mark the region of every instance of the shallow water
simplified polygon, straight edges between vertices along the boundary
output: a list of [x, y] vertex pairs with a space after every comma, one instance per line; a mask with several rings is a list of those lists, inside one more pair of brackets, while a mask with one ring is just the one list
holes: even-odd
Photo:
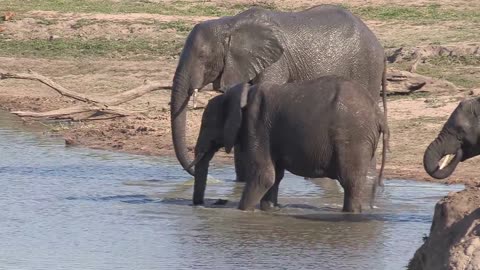
[[235, 183], [232, 166], [212, 166], [211, 175], [217, 180], [207, 186], [207, 195], [209, 205], [219, 198], [230, 199], [226, 206], [193, 207], [189, 205], [192, 192], [192, 179], [172, 160], [79, 148], [65, 147], [62, 139], [43, 136], [38, 128], [23, 125], [19, 119], [0, 111], [0, 269], [271, 269], [403, 269], [422, 242], [422, 236], [428, 234], [435, 202], [450, 191], [462, 189], [461, 185], [451, 186], [401, 180], [387, 181], [384, 192], [379, 194], [376, 204], [378, 208], [366, 214], [352, 215], [340, 213], [343, 194], [334, 181], [322, 179], [308, 180], [287, 174], [280, 187], [281, 210], [272, 213], [254, 212], [242, 212], [235, 209], [243, 184]]

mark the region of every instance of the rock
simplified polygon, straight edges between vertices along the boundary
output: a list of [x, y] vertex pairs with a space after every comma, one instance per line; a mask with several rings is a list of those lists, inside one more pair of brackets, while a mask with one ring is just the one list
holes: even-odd
[[437, 203], [431, 228], [430, 234], [422, 246], [416, 252], [408, 266], [408, 270], [480, 270], [480, 187], [469, 187], [462, 191], [449, 194]]
[[5, 21], [11, 21], [13, 18], [14, 17], [16, 16], [16, 13], [11, 11], [7, 11], [9, 12], [5, 12], [2, 18], [4, 22]]
[[439, 56], [449, 57], [470, 56], [480, 56], [480, 44], [475, 43], [473, 44], [466, 44], [444, 45], [431, 45], [421, 46], [409, 48], [403, 48], [405, 47], [387, 49], [386, 51], [387, 61], [390, 63], [397, 63], [421, 59], [426, 59]]
[[476, 88], [474, 89], [470, 89], [472, 90], [468, 91], [468, 95], [475, 96], [480, 96], [480, 88]]
[[437, 79], [422, 75], [405, 71], [389, 68], [387, 72], [386, 78], [388, 82], [387, 89], [389, 94], [395, 94], [400, 95], [405, 94], [410, 94], [414, 92], [437, 92], [451, 90], [458, 90], [458, 88], [453, 84], [447, 81], [441, 79]]
[[66, 146], [70, 146], [75, 145], [77, 141], [76, 138], [75, 138], [72, 136], [66, 136], [64, 137], [65, 143]]
[[60, 36], [54, 35], [50, 35], [48, 39], [50, 41], [60, 39]]

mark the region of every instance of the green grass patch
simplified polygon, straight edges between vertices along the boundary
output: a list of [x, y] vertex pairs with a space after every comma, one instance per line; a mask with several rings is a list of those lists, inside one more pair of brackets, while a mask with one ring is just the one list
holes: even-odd
[[175, 29], [177, 32], [186, 33], [191, 31], [194, 25], [194, 24], [190, 22], [180, 21], [173, 21], [169, 22], [160, 22], [158, 23], [159, 29], [163, 30], [168, 29]]
[[[207, 1], [189, 2], [180, 0], [169, 2], [154, 2], [138, 0], [125, 0], [113, 1], [91, 0], [0, 0], [0, 11], [5, 11], [9, 10], [18, 12], [22, 12], [34, 10], [46, 10], [62, 12], [110, 13], [145, 13], [171, 15], [212, 16], [217, 16], [234, 15], [251, 7], [257, 6], [272, 10], [293, 10], [295, 8], [283, 7], [281, 8], [274, 4], [264, 1], [260, 1], [253, 5], [241, 4], [229, 4], [228, 2], [217, 4]], [[427, 24], [433, 21], [446, 21], [450, 20], [459, 21], [480, 21], [480, 11], [472, 9], [461, 10], [459, 9], [445, 8], [437, 4], [432, 4], [427, 6], [407, 7], [390, 5], [376, 6], [363, 6], [353, 7], [346, 5], [340, 5], [349, 9], [354, 13], [366, 19], [389, 20], [404, 20], [413, 21], [420, 24]], [[294, 10], [303, 10], [308, 7], [299, 7]]]
[[373, 19], [386, 21], [391, 20], [402, 20], [415, 21], [420, 24], [426, 24], [433, 21], [480, 21], [480, 11], [476, 10], [460, 10], [443, 8], [437, 4], [433, 4], [425, 7], [416, 7], [386, 6], [373, 6], [353, 7], [349, 9], [353, 11], [352, 12], [366, 19]]
[[74, 29], [79, 29], [85, 26], [92, 25], [99, 23], [99, 21], [98, 20], [86, 19], [82, 19], [84, 18], [77, 20], [71, 27]]
[[[231, 9], [239, 11], [243, 11], [253, 7], [259, 7], [270, 10], [283, 10], [285, 11], [290, 10], [294, 11], [294, 9], [282, 8], [284, 9], [279, 8], [275, 3], [271, 2], [260, 1], [253, 4], [235, 4], [231, 6]], [[305, 8], [301, 8], [300, 10], [307, 9]]]
[[167, 3], [160, 2], [158, 3], [146, 1], [124, 0], [116, 1], [90, 0], [27, 0], [23, 1], [17, 0], [0, 0], [0, 10], [9, 10], [19, 12], [24, 12], [34, 10], [43, 10], [63, 12], [107, 13], [145, 13], [171, 15], [213, 16], [218, 16], [235, 14], [238, 11], [228, 6], [220, 6], [207, 2], [197, 2], [175, 1]]
[[37, 20], [36, 18], [36, 23], [40, 25], [44, 25], [47, 26], [57, 24], [57, 20], [48, 19], [42, 18], [38, 18]]
[[458, 56], [452, 55], [454, 56], [439, 56], [431, 58], [428, 59], [428, 62], [433, 65], [467, 65], [476, 66], [480, 65], [480, 56], [474, 55]]
[[184, 44], [180, 41], [175, 40], [169, 41], [155, 41], [138, 39], [126, 40], [111, 40], [100, 38], [87, 40], [77, 39], [32, 40], [10, 40], [0, 39], [0, 50], [4, 56], [38, 57], [45, 58], [61, 58], [96, 57], [117, 58], [140, 59], [149, 59], [161, 56], [174, 56], [179, 54]]
[[[134, 24], [153, 25], [158, 26], [158, 29], [163, 30], [169, 29], [173, 29], [181, 33], [186, 33], [190, 32], [195, 24], [193, 22], [178, 20], [179, 21], [161, 22], [153, 20], [141, 20], [139, 21], [131, 21], [133, 22], [125, 21], [115, 22], [116, 24], [129, 25]], [[86, 19], [80, 19], [74, 23], [71, 27], [77, 29], [87, 26], [97, 24], [110, 23], [106, 20]]]
[[480, 87], [480, 72], [473, 69], [471, 70], [476, 72], [477, 74], [470, 72], [468, 68], [463, 65], [444, 65], [436, 64], [438, 65], [426, 64], [422, 64], [418, 66], [416, 73], [435, 78], [443, 79], [448, 81], [460, 87], [469, 88], [476, 88]]

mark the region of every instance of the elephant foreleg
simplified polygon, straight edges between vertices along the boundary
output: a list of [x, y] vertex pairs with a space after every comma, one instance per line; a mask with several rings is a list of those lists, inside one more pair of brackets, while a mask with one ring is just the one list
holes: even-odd
[[240, 146], [236, 145], [235, 147], [234, 145], [234, 159], [235, 165], [236, 181], [239, 182], [246, 182], [246, 178], [245, 174], [247, 167], [245, 164], [245, 159], [246, 158], [242, 157], [242, 154]]

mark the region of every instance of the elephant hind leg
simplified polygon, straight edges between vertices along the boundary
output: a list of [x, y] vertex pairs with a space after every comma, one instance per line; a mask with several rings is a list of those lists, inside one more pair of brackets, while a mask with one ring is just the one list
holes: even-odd
[[272, 209], [273, 207], [278, 206], [278, 193], [279, 185], [284, 176], [284, 169], [276, 168], [275, 173], [275, 182], [274, 184], [262, 198], [261, 201], [260, 206], [261, 210], [267, 211]]
[[260, 202], [261, 198], [266, 194], [275, 183], [275, 171], [273, 165], [268, 166], [254, 166], [257, 168], [250, 168], [250, 170], [247, 174], [249, 180], [246, 184], [238, 208], [241, 210], [252, 210], [255, 208], [256, 204]]
[[362, 204], [367, 178], [368, 171], [370, 167], [370, 160], [368, 152], [357, 148], [349, 151], [345, 151], [343, 155], [339, 155], [338, 160], [339, 169], [338, 174], [339, 181], [344, 189], [344, 202], [342, 211], [347, 212], [362, 212]]
[[342, 212], [346, 212], [361, 213], [362, 211], [361, 194], [357, 191], [361, 188], [356, 187], [350, 184], [356, 181], [358, 181], [361, 179], [349, 179], [349, 177], [342, 177], [342, 178], [341, 182], [344, 189], [344, 199]]

